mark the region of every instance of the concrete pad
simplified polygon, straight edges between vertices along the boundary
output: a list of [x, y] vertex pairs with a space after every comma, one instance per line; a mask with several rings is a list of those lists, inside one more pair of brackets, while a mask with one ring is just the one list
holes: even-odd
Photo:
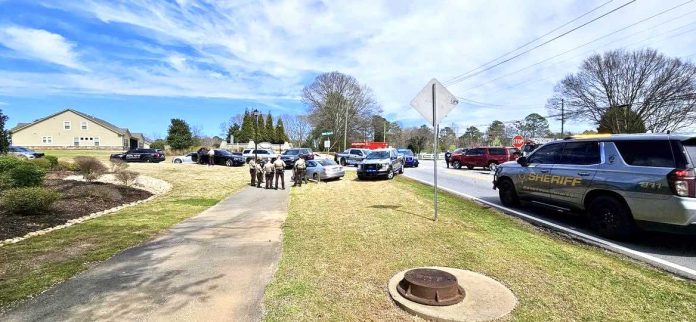
[[453, 322], [468, 321], [491, 321], [508, 315], [516, 306], [518, 302], [514, 294], [506, 287], [497, 281], [479, 273], [465, 270], [443, 267], [422, 267], [442, 270], [454, 275], [457, 279], [458, 283], [465, 291], [466, 296], [462, 302], [449, 306], [429, 306], [413, 302], [400, 295], [397, 290], [397, 285], [403, 278], [405, 273], [411, 269], [399, 272], [390, 279], [388, 285], [388, 291], [393, 300], [402, 308], [408, 312], [428, 320]]

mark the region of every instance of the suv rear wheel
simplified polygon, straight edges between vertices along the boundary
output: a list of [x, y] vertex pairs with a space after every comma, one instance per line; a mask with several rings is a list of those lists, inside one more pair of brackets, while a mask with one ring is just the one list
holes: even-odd
[[340, 160], [340, 162], [339, 162], [341, 166], [345, 166], [346, 165], [346, 161], [344, 157], [343, 156]]
[[507, 207], [516, 207], [520, 205], [520, 201], [515, 189], [514, 185], [511, 180], [505, 179], [500, 181], [497, 187], [499, 191], [499, 197], [503, 205]]
[[453, 168], [460, 169], [461, 169], [462, 166], [460, 161], [456, 160], [452, 163]]
[[629, 210], [626, 205], [615, 197], [609, 196], [600, 196], [591, 201], [588, 208], [589, 217], [591, 228], [598, 233], [603, 236], [614, 239], [625, 239], [630, 237], [634, 231], [634, 223]]

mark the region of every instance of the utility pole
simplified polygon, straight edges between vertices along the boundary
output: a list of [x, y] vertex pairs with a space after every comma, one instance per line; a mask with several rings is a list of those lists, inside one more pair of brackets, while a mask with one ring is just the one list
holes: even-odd
[[384, 121], [384, 125], [383, 138], [383, 142], [387, 143], [386, 136], [387, 121], [385, 117]]
[[562, 139], [564, 135], [565, 137], [564, 130], [564, 99], [562, 99], [561, 102], [561, 133]]

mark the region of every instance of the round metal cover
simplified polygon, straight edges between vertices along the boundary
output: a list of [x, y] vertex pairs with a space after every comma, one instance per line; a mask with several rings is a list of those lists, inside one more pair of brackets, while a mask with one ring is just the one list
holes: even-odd
[[427, 305], [438, 306], [443, 306], [452, 305], [461, 302], [464, 298], [465, 294], [463, 289], [459, 285], [455, 276], [447, 272], [441, 270], [426, 268], [420, 268], [411, 270], [405, 273], [403, 278], [399, 283], [396, 290], [404, 297], [414, 302]]

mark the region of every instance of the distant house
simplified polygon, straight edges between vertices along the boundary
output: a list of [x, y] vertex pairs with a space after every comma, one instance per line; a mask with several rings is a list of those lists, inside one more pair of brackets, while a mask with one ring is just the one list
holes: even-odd
[[89, 149], [122, 150], [147, 147], [149, 143], [141, 133], [132, 133], [126, 128], [120, 128], [106, 121], [72, 109], [67, 109], [29, 123], [20, 123], [14, 128], [10, 130], [12, 144], [37, 149]]

